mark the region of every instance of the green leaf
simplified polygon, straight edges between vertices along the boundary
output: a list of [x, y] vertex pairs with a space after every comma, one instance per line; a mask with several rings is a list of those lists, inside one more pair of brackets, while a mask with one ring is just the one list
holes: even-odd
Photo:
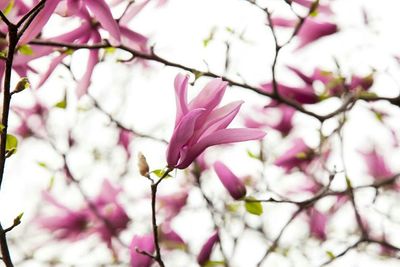
[[208, 261], [202, 266], [207, 267], [212, 267], [221, 266], [225, 266], [225, 262], [223, 261]]
[[18, 139], [14, 136], [10, 134], [7, 134], [6, 141], [6, 150], [9, 155], [16, 153], [18, 144]]
[[232, 213], [236, 213], [238, 210], [240, 206], [240, 204], [238, 203], [229, 203], [231, 204], [227, 204], [226, 207], [227, 210]]
[[346, 184], [348, 188], [352, 188], [352, 184], [350, 179], [347, 175], [345, 178], [346, 180]]
[[108, 54], [114, 54], [116, 50], [116, 48], [114, 47], [107, 47], [106, 49], [105, 47], [105, 52]]
[[48, 186], [48, 190], [51, 190], [53, 188], [55, 180], [55, 176], [53, 174], [50, 178]]
[[58, 108], [65, 109], [66, 109], [67, 105], [67, 96], [65, 93], [63, 100], [60, 100], [62, 101], [56, 103], [54, 106]]
[[203, 76], [204, 73], [199, 71], [193, 71], [193, 73], [195, 76], [195, 80], [196, 80]]
[[332, 253], [334, 252], [328, 251], [326, 251], [327, 256], [331, 259], [335, 259], [337, 257]]
[[251, 151], [249, 150], [247, 150], [247, 155], [251, 158], [258, 160], [260, 160], [260, 156], [258, 155], [257, 155]]
[[3, 11], [4, 15], [8, 15], [11, 11], [14, 6], [15, 1], [13, 0], [11, 0], [4, 10]]
[[0, 123], [0, 133], [2, 133], [5, 127], [4, 125]]
[[48, 169], [47, 164], [44, 162], [37, 162], [38, 165], [43, 168]]
[[[156, 176], [160, 178], [164, 176], [165, 174], [165, 170], [161, 169], [157, 169], [150, 172], [151, 173], [152, 173], [156, 175]], [[168, 174], [166, 177], [167, 178], [172, 177], [172, 176]]]
[[73, 54], [75, 50], [73, 49], [69, 49], [71, 48], [67, 49], [62, 53], [69, 55], [72, 55]]
[[18, 51], [23, 55], [33, 55], [33, 51], [31, 47], [32, 46], [27, 45], [23, 45], [19, 47]]
[[63, 100], [55, 104], [55, 107], [63, 109], [66, 109], [67, 103], [67, 101], [65, 100]]
[[247, 211], [248, 212], [254, 215], [260, 216], [263, 212], [263, 208], [261, 202], [256, 200], [256, 199], [252, 197], [248, 197], [250, 198], [245, 199], [245, 207]]

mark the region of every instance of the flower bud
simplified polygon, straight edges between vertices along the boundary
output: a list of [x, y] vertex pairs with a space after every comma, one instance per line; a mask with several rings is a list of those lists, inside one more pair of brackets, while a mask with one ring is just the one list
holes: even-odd
[[149, 167], [146, 159], [144, 155], [140, 152], [138, 154], [138, 165], [139, 171], [142, 176], [148, 176], [149, 171]]

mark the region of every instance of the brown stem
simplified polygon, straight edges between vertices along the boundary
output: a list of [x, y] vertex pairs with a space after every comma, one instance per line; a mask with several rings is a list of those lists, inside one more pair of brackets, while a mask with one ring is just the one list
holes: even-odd
[[152, 181], [151, 188], [151, 201], [152, 221], [152, 225], [154, 242], [155, 246], [156, 254], [153, 259], [158, 263], [160, 267], [165, 267], [165, 265], [162, 259], [162, 258], [159, 241], [158, 228], [156, 214], [156, 201], [157, 191], [158, 187], [162, 180], [168, 176], [168, 174], [174, 169], [168, 168], [157, 182]]

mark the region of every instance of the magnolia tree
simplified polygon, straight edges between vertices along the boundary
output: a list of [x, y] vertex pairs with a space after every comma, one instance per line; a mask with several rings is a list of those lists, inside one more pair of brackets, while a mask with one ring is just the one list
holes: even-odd
[[240, 0], [203, 1], [185, 0], [0, 0], [0, 73], [2, 97], [0, 163], [0, 236], [1, 258], [5, 266], [129, 266], [133, 267], [168, 266], [383, 266], [398, 266], [399, 249], [399, 167], [395, 164], [399, 159], [399, 133], [395, 119], [400, 116], [399, 73], [399, 54], [396, 32], [399, 24], [396, 1]]

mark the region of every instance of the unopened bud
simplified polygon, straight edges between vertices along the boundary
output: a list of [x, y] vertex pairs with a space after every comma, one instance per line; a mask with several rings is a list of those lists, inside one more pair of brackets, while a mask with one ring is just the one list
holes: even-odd
[[149, 171], [149, 167], [146, 159], [144, 155], [140, 152], [138, 154], [138, 165], [139, 171], [142, 176], [148, 176]]
[[13, 93], [17, 93], [22, 91], [30, 87], [30, 85], [29, 81], [27, 77], [22, 77], [24, 78], [21, 78], [19, 82], [17, 84], [13, 92]]

